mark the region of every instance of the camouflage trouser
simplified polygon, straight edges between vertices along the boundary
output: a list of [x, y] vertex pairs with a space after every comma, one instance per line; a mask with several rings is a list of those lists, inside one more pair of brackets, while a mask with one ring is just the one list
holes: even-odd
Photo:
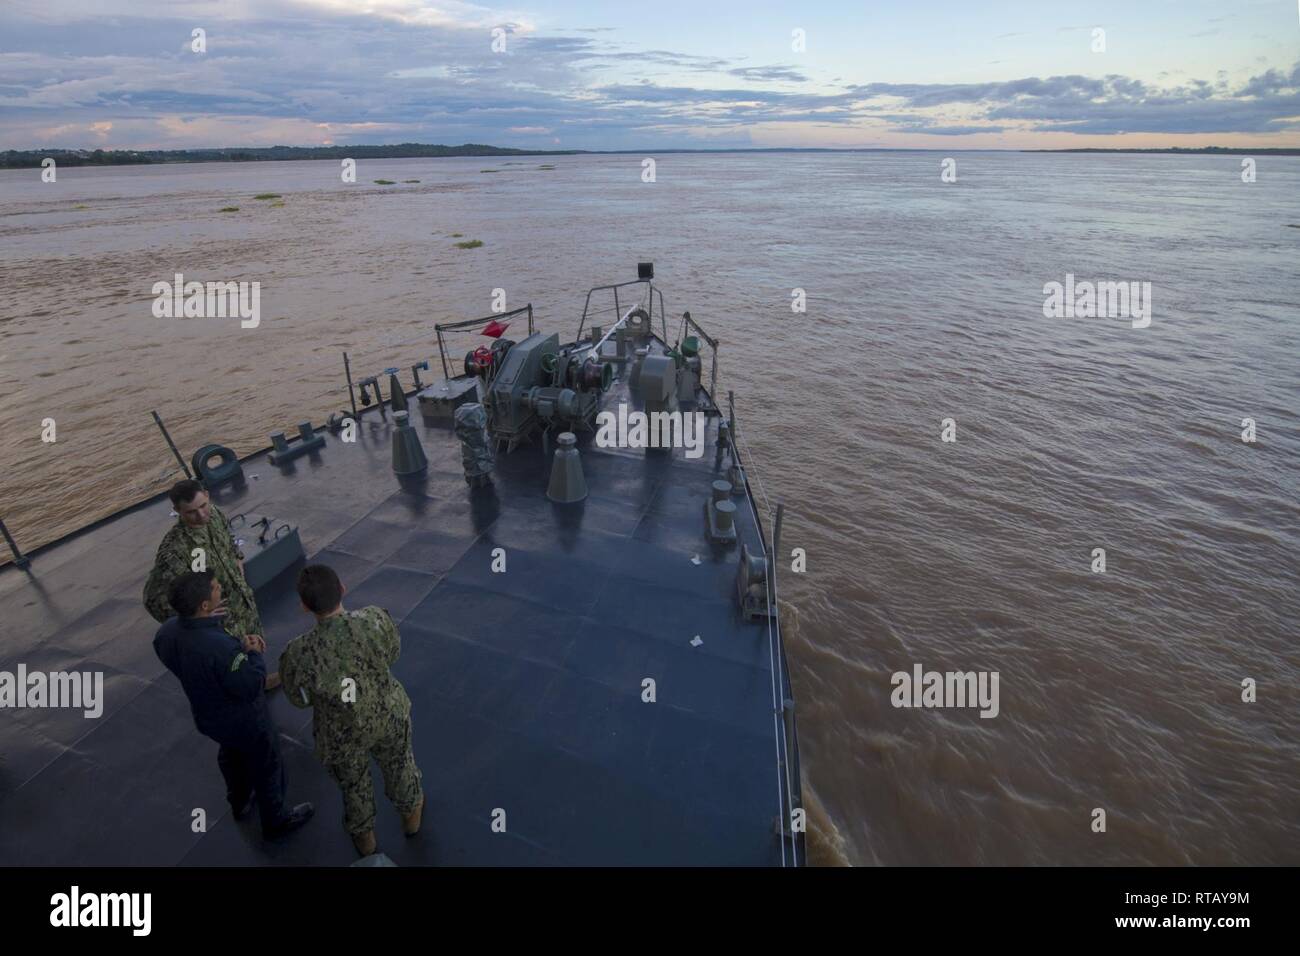
[[368, 748], [360, 747], [336, 754], [325, 767], [341, 788], [344, 806], [344, 825], [349, 834], [361, 834], [374, 829], [376, 813], [374, 793], [369, 770], [370, 757], [374, 758], [379, 765], [384, 782], [385, 794], [401, 814], [413, 811], [422, 796], [421, 773], [415, 762], [411, 742], [411, 722], [408, 716], [391, 723], [389, 734], [373, 739]]

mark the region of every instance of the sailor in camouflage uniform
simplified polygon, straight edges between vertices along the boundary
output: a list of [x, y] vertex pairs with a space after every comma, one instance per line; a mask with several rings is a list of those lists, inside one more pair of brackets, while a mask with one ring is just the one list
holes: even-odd
[[205, 553], [206, 569], [214, 572], [225, 596], [225, 628], [238, 639], [248, 634], [264, 635], [253, 592], [246, 581], [242, 566], [242, 557], [235, 544], [228, 520], [216, 505], [210, 505], [209, 496], [198, 481], [186, 480], [175, 484], [168, 494], [178, 515], [178, 521], [165, 535], [157, 551], [154, 564], [144, 589], [144, 602], [147, 610], [158, 622], [164, 622], [173, 614], [168, 599], [169, 586], [176, 577], [194, 570], [194, 550], [202, 548]]
[[374, 606], [348, 612], [340, 604], [345, 590], [334, 571], [325, 565], [310, 565], [301, 571], [296, 588], [305, 608], [316, 616], [317, 624], [310, 632], [292, 640], [281, 655], [279, 666], [284, 689], [290, 702], [299, 708], [312, 707], [316, 754], [342, 789], [345, 827], [363, 857], [376, 852], [375, 822], [376, 804], [368, 766], [372, 757], [378, 762], [384, 781], [384, 791], [402, 816], [404, 833], [412, 837], [419, 829], [424, 801], [420, 773], [413, 756], [409, 697], [388, 669], [400, 654], [400, 634], [387, 611]]
[[[204, 549], [206, 569], [214, 572], [225, 596], [222, 607], [217, 611], [227, 632], [239, 640], [250, 634], [264, 637], [254, 595], [244, 575], [241, 554], [235, 544], [228, 519], [216, 506], [210, 504], [209, 495], [199, 481], [185, 480], [176, 483], [169, 491], [169, 497], [178, 515], [177, 523], [165, 535], [157, 551], [154, 564], [146, 582], [143, 596], [146, 609], [158, 622], [164, 622], [173, 614], [168, 598], [170, 585], [178, 577], [194, 570], [194, 549]], [[280, 674], [273, 672], [266, 675], [265, 688], [269, 691], [279, 686]]]

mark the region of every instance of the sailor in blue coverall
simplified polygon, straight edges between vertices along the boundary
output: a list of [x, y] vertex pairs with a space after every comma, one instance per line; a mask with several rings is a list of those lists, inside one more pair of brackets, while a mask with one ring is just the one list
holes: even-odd
[[277, 735], [269, 716], [264, 688], [266, 673], [263, 657], [266, 647], [261, 636], [250, 634], [238, 639], [225, 631], [220, 582], [211, 571], [181, 574], [170, 584], [169, 599], [178, 616], [168, 619], [159, 629], [152, 644], [159, 658], [179, 679], [190, 704], [197, 730], [219, 743], [218, 763], [227, 787], [227, 796], [238, 820], [250, 813], [254, 796], [258, 804], [264, 836], [273, 840], [307, 823], [315, 809], [307, 802], [286, 810], [284, 774]]

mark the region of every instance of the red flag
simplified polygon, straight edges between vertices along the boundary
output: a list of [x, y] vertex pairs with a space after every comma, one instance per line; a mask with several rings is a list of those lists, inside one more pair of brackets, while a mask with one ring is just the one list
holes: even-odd
[[484, 335], [495, 338], [499, 338], [508, 329], [509, 323], [500, 323], [496, 320], [492, 320], [488, 324], [482, 331]]

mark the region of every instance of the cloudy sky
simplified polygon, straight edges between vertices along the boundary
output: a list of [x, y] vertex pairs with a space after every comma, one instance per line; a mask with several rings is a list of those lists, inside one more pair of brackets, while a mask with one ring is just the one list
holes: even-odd
[[[163, 148], [416, 142], [595, 149], [829, 146], [942, 148], [1207, 145], [1300, 146], [1300, 4], [1295, 0], [1005, 0], [862, 0], [848, 2], [509, 0], [501, 7], [451, 0], [3, 0], [0, 10], [0, 148]], [[191, 50], [193, 29], [206, 31], [206, 53]]]

